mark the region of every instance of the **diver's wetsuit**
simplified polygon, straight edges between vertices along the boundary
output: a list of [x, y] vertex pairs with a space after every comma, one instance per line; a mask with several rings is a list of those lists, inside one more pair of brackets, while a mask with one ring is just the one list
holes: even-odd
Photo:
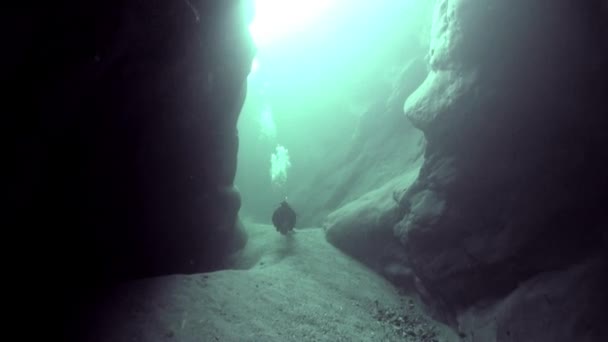
[[277, 230], [282, 234], [286, 234], [294, 228], [296, 220], [296, 216], [295, 212], [289, 205], [286, 201], [282, 201], [280, 207], [275, 210], [272, 217], [272, 221]]

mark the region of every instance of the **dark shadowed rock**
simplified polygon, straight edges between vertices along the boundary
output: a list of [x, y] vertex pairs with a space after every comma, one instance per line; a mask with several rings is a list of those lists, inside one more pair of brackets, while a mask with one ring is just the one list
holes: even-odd
[[[608, 122], [604, 98], [608, 91], [608, 4], [604, 1], [502, 1], [442, 0], [437, 2], [428, 59], [430, 70], [424, 82], [404, 102], [404, 112], [411, 122], [424, 133], [426, 140], [425, 159], [415, 183], [395, 190], [396, 211], [393, 232], [402, 244], [404, 253], [395, 269], [409, 269], [416, 289], [432, 311], [455, 326], [461, 325], [465, 341], [604, 341], [599, 307], [607, 304], [602, 287], [606, 280], [606, 265], [596, 260], [605, 256], [608, 158]], [[376, 210], [386, 199], [380, 195], [373, 202], [365, 203], [365, 195], [331, 214], [328, 219], [328, 240], [361, 260], [379, 260], [393, 244], [387, 240], [365, 239], [392, 219], [377, 220]]]
[[601, 278], [596, 275], [607, 272], [605, 260], [591, 259], [566, 270], [543, 273], [522, 283], [511, 293], [498, 303], [470, 308], [459, 316], [458, 328], [472, 340], [513, 342], [518, 341], [553, 341], [557, 342], [582, 341], [594, 342], [608, 340], [608, 332], [605, 325], [604, 305], [608, 299], [605, 289], [608, 285], [605, 278]]
[[[404, 194], [400, 201], [410, 206], [394, 230], [404, 244], [409, 262], [429, 292], [450, 311], [506, 296], [524, 282], [540, 273], [568, 269], [601, 249], [601, 233], [605, 228], [604, 212], [608, 184], [605, 177], [608, 155], [604, 147], [608, 141], [605, 132], [608, 123], [602, 97], [608, 90], [605, 77], [608, 73], [606, 11], [598, 0], [582, 3], [568, 1], [497, 1], [482, 4], [473, 0], [441, 1], [437, 4], [430, 56], [430, 72], [422, 86], [405, 101], [404, 110], [414, 125], [423, 131], [428, 142], [425, 161], [414, 189]], [[584, 305], [572, 309], [577, 316], [587, 309]], [[541, 326], [526, 326], [522, 331], [537, 331]], [[547, 335], [534, 341], [554, 341]], [[565, 318], [556, 313], [554, 321]], [[552, 315], [538, 311], [538, 315]], [[536, 310], [531, 304], [527, 310]]]
[[246, 92], [246, 80], [255, 51], [247, 27], [252, 15], [250, 1], [157, 1], [111, 1], [66, 1], [9, 12], [13, 17], [7, 21], [12, 41], [18, 41], [4, 67], [8, 81], [17, 95], [10, 100], [18, 111], [8, 123], [16, 131], [16, 170], [8, 196], [14, 199], [18, 236], [9, 239], [25, 252], [23, 272], [35, 272], [52, 283], [49, 297], [57, 298], [56, 310], [80, 301], [79, 295], [109, 282], [166, 274], [197, 272], [222, 268], [226, 256], [244, 245], [245, 235], [237, 220], [241, 197], [232, 184], [235, 175], [238, 144], [236, 123]]
[[395, 240], [391, 225], [399, 218], [401, 210], [394, 197], [395, 190], [410, 186], [417, 175], [417, 168], [410, 173], [394, 179], [379, 189], [372, 191], [329, 214], [323, 225], [326, 232], [326, 237], [328, 241], [345, 252], [361, 261], [379, 273], [413, 291], [413, 277], [409, 268], [401, 245]]

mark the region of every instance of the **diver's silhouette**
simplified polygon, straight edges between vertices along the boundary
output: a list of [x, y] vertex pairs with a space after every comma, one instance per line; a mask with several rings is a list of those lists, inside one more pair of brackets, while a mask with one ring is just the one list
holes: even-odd
[[279, 233], [286, 234], [294, 229], [296, 221], [296, 213], [284, 199], [278, 208], [274, 212], [272, 216], [272, 220], [273, 224]]

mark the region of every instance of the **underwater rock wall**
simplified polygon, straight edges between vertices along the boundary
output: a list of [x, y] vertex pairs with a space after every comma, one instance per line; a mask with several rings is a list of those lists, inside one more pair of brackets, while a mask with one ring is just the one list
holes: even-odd
[[255, 49], [247, 27], [250, 1], [111, 1], [67, 1], [14, 10], [8, 22], [15, 47], [5, 61], [7, 82], [18, 96], [9, 97], [18, 113], [10, 116], [8, 126], [16, 132], [17, 160], [8, 164], [17, 168], [7, 195], [12, 199], [9, 209], [19, 227], [9, 240], [21, 250], [20, 267], [40, 279], [47, 279], [44, 301], [58, 301], [45, 307], [69, 310], [69, 304], [80, 305], [91, 301], [79, 299], [79, 295], [113, 281], [167, 274], [200, 272], [220, 268], [226, 255], [244, 245], [246, 238], [238, 223], [240, 195], [233, 186], [238, 145], [236, 123], [246, 92], [246, 81]]
[[327, 164], [320, 167], [313, 179], [302, 186], [292, 197], [299, 211], [298, 223], [302, 227], [319, 225], [328, 214], [401, 175], [405, 169], [416, 169], [420, 167], [424, 148], [424, 137], [401, 113], [401, 104], [425, 77], [425, 66], [422, 58], [415, 56], [400, 70], [394, 71], [396, 79], [391, 83], [384, 81], [365, 94], [372, 104], [359, 116], [354, 133], [345, 139], [344, 144], [346, 148], [332, 158], [326, 157]]
[[[523, 303], [522, 285], [534, 280], [536, 288], [544, 286], [544, 273], [563, 272], [605, 253], [606, 209], [608, 185], [607, 117], [604, 97], [608, 92], [608, 34], [608, 7], [604, 1], [506, 1], [442, 0], [437, 3], [429, 57], [430, 71], [425, 81], [404, 103], [404, 113], [424, 133], [427, 141], [424, 164], [417, 181], [398, 198], [404, 214], [393, 230], [404, 246], [408, 261], [433, 302], [449, 316], [456, 317], [462, 310], [508, 297], [511, 305], [527, 312], [525, 318], [501, 313], [495, 323], [503, 335], [494, 337], [500, 341], [598, 341], [607, 336], [595, 319], [607, 295], [597, 292], [598, 303], [574, 303], [576, 296], [564, 296], [562, 305], [569, 307], [578, 323], [560, 336], [554, 336], [539, 325], [525, 327], [535, 331], [533, 339], [517, 337], [508, 328], [534, 316], [533, 312], [550, 320], [560, 309], [556, 303], [555, 312]], [[602, 283], [605, 264], [601, 261], [592, 276], [587, 276], [579, 286]], [[579, 273], [573, 272], [563, 277], [573, 283]], [[461, 330], [474, 329], [462, 322]], [[547, 280], [545, 291], [555, 287]]]
[[[436, 3], [428, 60], [429, 72], [424, 81], [405, 101], [403, 111], [413, 125], [423, 132], [426, 140], [424, 161], [415, 181], [408, 181], [411, 169], [403, 170], [403, 179], [388, 183], [331, 213], [324, 224], [329, 241], [410, 291], [416, 292], [435, 314], [458, 329], [466, 341], [606, 341], [600, 313], [608, 299], [602, 288], [607, 287], [605, 257], [607, 242], [605, 210], [607, 206], [608, 175], [608, 119], [603, 98], [608, 91], [608, 5], [605, 1], [441, 0]], [[389, 230], [403, 247], [399, 251], [389, 237]]]

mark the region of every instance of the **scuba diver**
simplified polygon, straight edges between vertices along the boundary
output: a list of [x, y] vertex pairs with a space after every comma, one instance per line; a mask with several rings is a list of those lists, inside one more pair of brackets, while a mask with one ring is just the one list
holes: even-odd
[[281, 203], [279, 207], [275, 210], [272, 216], [272, 221], [277, 231], [284, 235], [293, 230], [296, 222], [296, 214], [294, 210], [290, 206], [285, 199]]

